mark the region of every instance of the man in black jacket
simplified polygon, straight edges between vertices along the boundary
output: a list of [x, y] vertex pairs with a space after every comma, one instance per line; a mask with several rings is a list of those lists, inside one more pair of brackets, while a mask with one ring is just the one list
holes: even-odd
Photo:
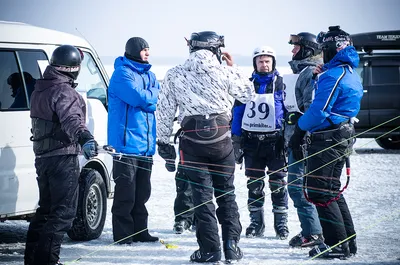
[[83, 55], [76, 47], [68, 45], [62, 45], [54, 50], [50, 62], [43, 75], [43, 79], [37, 80], [31, 99], [31, 109], [33, 150], [36, 156], [35, 164], [39, 189], [39, 206], [30, 224], [27, 236], [24, 261], [26, 265], [49, 265], [60, 264], [59, 259], [60, 247], [64, 234], [70, 229], [76, 213], [78, 195], [79, 163], [78, 156], [82, 148], [85, 158], [89, 159], [97, 155], [97, 143], [85, 125], [86, 107], [84, 100], [75, 89], [77, 85], [74, 81], [78, 76]]

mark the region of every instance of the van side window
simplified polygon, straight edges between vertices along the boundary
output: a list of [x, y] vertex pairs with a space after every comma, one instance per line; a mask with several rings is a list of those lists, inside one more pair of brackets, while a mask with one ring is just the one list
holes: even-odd
[[[0, 52], [0, 110], [28, 110], [30, 106], [29, 101], [37, 79], [42, 78], [38, 64], [38, 60], [48, 60], [43, 51], [14, 51], [4, 50]], [[18, 60], [20, 63], [20, 67], [18, 67]]]
[[42, 74], [40, 70], [38, 62], [42, 60], [48, 60], [44, 52], [42, 51], [26, 51], [20, 50], [22, 51], [17, 51], [18, 56], [22, 72], [23, 72], [25, 80], [26, 89], [28, 96], [28, 103], [30, 108], [30, 98], [33, 91], [36, 80], [42, 78]]
[[83, 51], [84, 55], [84, 58], [81, 65], [81, 69], [76, 82], [78, 82], [77, 91], [85, 91], [88, 98], [92, 98], [100, 100], [105, 107], [107, 106], [107, 88], [98, 66], [90, 53]]
[[400, 84], [400, 67], [396, 65], [392, 65], [388, 66], [372, 66], [372, 84], [376, 85], [391, 84]]
[[0, 51], [0, 110], [16, 110], [27, 109], [28, 106], [24, 87], [22, 83], [22, 79], [17, 63], [16, 54], [12, 51]]

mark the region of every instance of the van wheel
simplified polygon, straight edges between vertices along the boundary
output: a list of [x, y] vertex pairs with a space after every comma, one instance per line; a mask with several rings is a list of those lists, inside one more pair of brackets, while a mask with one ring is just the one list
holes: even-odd
[[384, 148], [385, 149], [399, 150], [400, 148], [400, 135], [394, 135], [396, 136], [382, 137], [376, 140], [376, 141], [380, 147]]
[[105, 222], [107, 206], [106, 190], [104, 182], [99, 172], [93, 169], [83, 169], [83, 170], [80, 176], [79, 185], [79, 196], [76, 217], [73, 222], [72, 228], [67, 233], [72, 240], [85, 241], [95, 239], [99, 237], [103, 230]]

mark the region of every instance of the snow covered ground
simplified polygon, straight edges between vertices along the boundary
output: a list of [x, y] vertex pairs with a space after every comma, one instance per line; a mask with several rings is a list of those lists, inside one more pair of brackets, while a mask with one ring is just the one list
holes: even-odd
[[[288, 246], [288, 240], [278, 240], [274, 236], [270, 197], [267, 196], [265, 208], [266, 227], [265, 238], [249, 239], [243, 237], [239, 243], [244, 253], [244, 259], [238, 264], [269, 264], [273, 265], [306, 264], [372, 264], [389, 265], [400, 264], [400, 158], [400, 152], [383, 150], [371, 139], [359, 139], [356, 144], [356, 154], [352, 155], [352, 176], [349, 188], [344, 193], [351, 210], [356, 228], [359, 249], [357, 255], [345, 261], [339, 260], [309, 260], [308, 249], [293, 249]], [[153, 188], [151, 197], [147, 205], [150, 214], [149, 223], [150, 233], [178, 246], [174, 249], [168, 249], [160, 243], [136, 243], [130, 246], [113, 246], [110, 208], [113, 200], [108, 200], [108, 214], [103, 233], [99, 239], [88, 242], [73, 242], [66, 235], [61, 251], [62, 261], [67, 264], [96, 265], [127, 264], [191, 264], [188, 257], [198, 248], [194, 232], [188, 232], [182, 235], [175, 235], [172, 230], [174, 217], [173, 206], [175, 195], [174, 173], [170, 173], [165, 170], [163, 160], [156, 154], [152, 182]], [[24, 241], [28, 226], [27, 222], [19, 221], [0, 223], [0, 265], [12, 265], [23, 264]], [[247, 198], [246, 178], [243, 171], [237, 167], [235, 183], [236, 187], [237, 201], [239, 205], [243, 230], [250, 223], [246, 204]], [[298, 233], [300, 228], [295, 209], [290, 200], [289, 219], [290, 237]]]

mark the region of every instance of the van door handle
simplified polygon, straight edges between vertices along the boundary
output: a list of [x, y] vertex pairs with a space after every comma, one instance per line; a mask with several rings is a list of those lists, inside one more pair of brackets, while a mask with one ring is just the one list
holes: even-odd
[[368, 90], [365, 90], [364, 88], [363, 93], [368, 93]]

